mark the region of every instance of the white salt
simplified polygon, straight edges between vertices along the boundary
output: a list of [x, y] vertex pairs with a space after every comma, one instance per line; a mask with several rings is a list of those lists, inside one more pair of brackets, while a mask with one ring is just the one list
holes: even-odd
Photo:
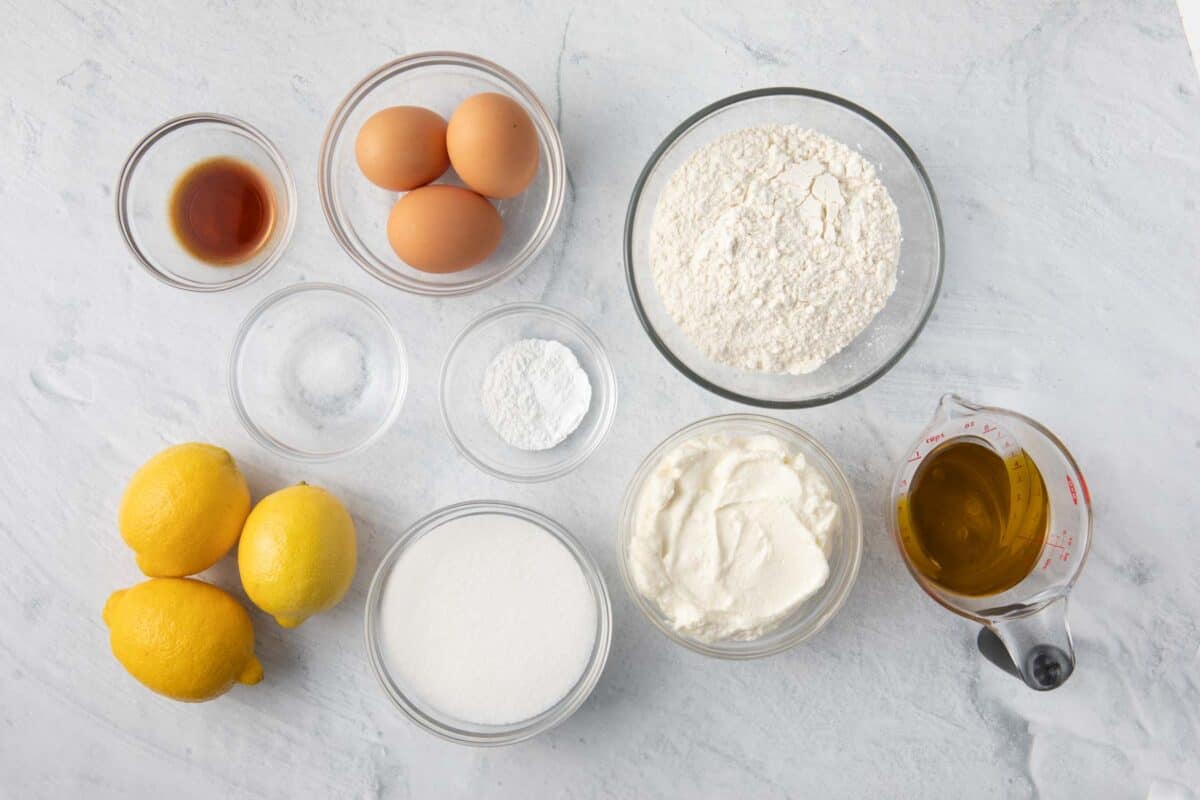
[[295, 364], [295, 373], [300, 395], [314, 410], [329, 414], [346, 413], [360, 398], [367, 382], [366, 363], [363, 342], [344, 330], [332, 329], [310, 337], [306, 347], [299, 354]]
[[380, 621], [382, 656], [400, 684], [424, 703], [449, 716], [471, 723], [497, 725], [527, 720], [553, 706], [569, 692], [586, 669], [596, 639], [597, 607], [584, 573], [572, 554], [551, 534], [531, 522], [500, 514], [480, 514], [452, 520], [424, 535], [404, 552], [394, 567], [383, 590]]

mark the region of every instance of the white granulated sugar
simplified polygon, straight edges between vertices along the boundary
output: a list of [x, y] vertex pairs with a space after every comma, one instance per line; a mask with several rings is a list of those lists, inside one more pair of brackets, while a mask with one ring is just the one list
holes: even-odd
[[492, 427], [505, 442], [521, 450], [536, 451], [552, 448], [567, 438], [581, 423], [591, 404], [592, 389], [587, 375], [570, 349], [558, 341], [539, 339], [524, 339], [507, 346], [490, 363], [485, 372], [481, 396], [484, 413]]
[[774, 125], [733, 131], [694, 153], [670, 178], [655, 209], [650, 242], [651, 265], [659, 293], [668, 312], [692, 342], [710, 358], [730, 366], [767, 372], [801, 374], [813, 371], [849, 344], [877, 315], [895, 289], [901, 244], [899, 212], [872, 165], [851, 147], [822, 134], [796, 126]]
[[493, 513], [468, 515], [445, 523], [411, 544], [397, 561], [384, 587], [380, 607], [380, 645], [386, 666], [409, 692], [442, 713], [477, 724], [503, 725], [529, 719], [554, 705], [572, 690], [589, 663], [597, 636], [597, 606], [585, 574], [567, 548], [541, 527], [524, 519]]

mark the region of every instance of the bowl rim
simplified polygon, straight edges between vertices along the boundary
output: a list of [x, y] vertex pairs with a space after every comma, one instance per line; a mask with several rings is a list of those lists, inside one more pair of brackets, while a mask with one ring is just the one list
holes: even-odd
[[[139, 265], [153, 277], [166, 285], [192, 292], [208, 293], [222, 291], [249, 284], [266, 274], [280, 259], [290, 243], [295, 227], [297, 212], [297, 195], [293, 176], [282, 153], [259, 129], [239, 118], [215, 112], [196, 112], [173, 117], [151, 130], [133, 147], [123, 164], [118, 178], [114, 201], [117, 221], [124, 243]], [[194, 125], [209, 124], [231, 128], [259, 146], [266, 154], [282, 177], [288, 210], [280, 235], [275, 245], [258, 266], [227, 281], [216, 283], [204, 283], [169, 274], [155, 265], [155, 260], [142, 250], [133, 231], [128, 212], [129, 195], [133, 175], [144, 157], [158, 142], [173, 132]]]
[[[387, 696], [403, 714], [425, 731], [452, 742], [481, 747], [497, 747], [524, 741], [557, 726], [575, 713], [593, 692], [605, 668], [610, 651], [613, 631], [611, 600], [603, 574], [594, 558], [580, 540], [548, 516], [525, 506], [503, 501], [482, 499], [451, 504], [431, 512], [407, 528], [386, 551], [372, 577], [364, 610], [364, 633], [368, 659], [377, 680]], [[596, 637], [590, 659], [575, 685], [556, 703], [533, 718], [502, 726], [478, 726], [472, 731], [425, 712], [409, 699], [392, 680], [379, 649], [379, 618], [384, 584], [406, 547], [423, 536], [450, 521], [475, 514], [499, 514], [518, 518], [536, 525], [565, 546], [579, 566], [592, 593], [598, 615]], [[492, 732], [480, 732], [484, 727], [504, 729]]]
[[[864, 536], [861, 507], [853, 488], [841, 467], [826, 448], [811, 435], [792, 423], [760, 414], [740, 412], [710, 416], [687, 424], [667, 437], [650, 451], [640, 463], [628, 483], [622, 501], [616, 537], [617, 560], [625, 589], [643, 616], [657, 629], [673, 642], [702, 655], [727, 660], [749, 660], [771, 656], [792, 648], [820, 632], [843, 607], [856, 582], [863, 556]], [[738, 641], [736, 649], [728, 647], [728, 641], [705, 642], [683, 634], [666, 625], [655, 611], [650, 600], [642, 595], [633, 581], [628, 562], [628, 546], [633, 530], [633, 513], [645, 480], [668, 451], [706, 431], [719, 432], [732, 425], [757, 425], [801, 441], [824, 462], [818, 465], [826, 480], [849, 499], [849, 508], [839, 508], [845, 522], [839, 536], [850, 536], [848, 551], [849, 565], [840, 584], [830, 588], [826, 607], [809, 628], [782, 637], [769, 646], [756, 648], [752, 647], [756, 640]], [[768, 635], [787, 626], [781, 624], [768, 631]]]
[[[652, 342], [667, 361], [692, 382], [721, 397], [757, 407], [771, 409], [793, 409], [814, 407], [834, 402], [857, 393], [882, 377], [908, 352], [927, 323], [940, 291], [944, 274], [945, 246], [942, 216], [933, 186], [925, 169], [915, 152], [901, 136], [882, 119], [863, 107], [831, 93], [800, 87], [777, 86], [740, 92], [710, 103], [688, 117], [668, 134], [653, 152], [635, 182], [626, 214], [623, 235], [623, 252], [627, 286], [638, 320]], [[645, 310], [634, 274], [633, 229], [645, 187], [662, 157], [695, 126], [714, 114], [738, 103], [767, 97], [800, 96], [827, 102], [857, 114], [891, 139], [908, 159], [919, 177], [929, 200], [934, 216], [938, 254], [935, 280], [919, 319], [904, 343], [878, 367], [867, 375], [841, 390], [796, 400], [770, 400], [740, 393], [705, 379], [687, 366], [662, 340]]]
[[[406, 396], [410, 376], [405, 345], [398, 331], [380, 306], [353, 289], [334, 283], [301, 281], [275, 291], [257, 303], [248, 313], [240, 325], [229, 353], [227, 372], [227, 385], [232, 405], [244, 428], [260, 445], [277, 454], [293, 460], [310, 463], [328, 462], [356, 454], [368, 448], [386, 433], [398, 417]], [[243, 402], [238, 374], [238, 364], [249, 333], [270, 308], [290, 296], [310, 292], [335, 292], [359, 303], [389, 331], [397, 361], [398, 371], [397, 385], [390, 409], [370, 434], [360, 442], [348, 448], [326, 452], [312, 452], [295, 448], [270, 435], [256, 423]]]
[[[618, 402], [618, 384], [614, 367], [603, 343], [591, 328], [566, 311], [537, 302], [514, 302], [495, 307], [478, 316], [465, 326], [452, 342], [444, 356], [439, 377], [439, 406], [444, 429], [455, 447], [467, 460], [486, 473], [516, 483], [536, 483], [552, 480], [566, 475], [584, 463], [598, 448], [607, 436], [613, 423]], [[600, 409], [601, 416], [588, 444], [572, 457], [552, 467], [535, 472], [517, 473], [499, 468], [477, 455], [457, 433], [450, 419], [447, 382], [452, 361], [468, 338], [486, 324], [505, 318], [525, 315], [551, 319], [568, 328], [585, 344], [599, 368], [602, 378], [604, 407]], [[592, 403], [597, 403], [597, 387], [593, 387]]]
[[[442, 297], [466, 295], [497, 284], [519, 273], [545, 249], [557, 227], [564, 207], [567, 169], [561, 138], [556, 124], [532, 89], [512, 72], [489, 60], [465, 52], [438, 50], [406, 54], [375, 69], [356, 83], [338, 104], [326, 128], [321, 144], [318, 162], [318, 191], [324, 216], [333, 236], [345, 253], [366, 272], [389, 286], [418, 295]], [[502, 83], [531, 109], [536, 128], [548, 151], [549, 205], [534, 236], [502, 269], [473, 281], [455, 285], [428, 283], [409, 276], [397, 277], [398, 273], [369, 252], [365, 254], [354, 243], [342, 224], [340, 204], [335, 203], [333, 164], [335, 147], [342, 135], [350, 114], [377, 87], [398, 74], [423, 67], [447, 65], [464, 67], [488, 74]]]

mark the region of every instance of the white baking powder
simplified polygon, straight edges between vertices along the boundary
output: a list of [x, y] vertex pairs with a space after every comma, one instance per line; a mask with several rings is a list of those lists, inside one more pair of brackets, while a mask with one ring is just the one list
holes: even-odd
[[650, 259], [658, 291], [668, 312], [692, 342], [710, 358], [730, 366], [761, 371], [800, 374], [813, 371], [849, 344], [875, 317], [895, 289], [901, 242], [899, 212], [871, 164], [852, 148], [825, 135], [789, 124], [744, 129], [725, 135], [693, 154], [671, 177], [656, 206], [650, 240]]
[[493, 513], [458, 518], [428, 532], [401, 555], [383, 588], [380, 616], [381, 648], [387, 668], [417, 699], [452, 717], [479, 724], [507, 724], [529, 719], [554, 705], [574, 687], [590, 661], [597, 634], [597, 607], [583, 570], [565, 546], [538, 525], [519, 518]]
[[521, 450], [534, 451], [552, 448], [567, 438], [579, 425], [590, 408], [592, 389], [587, 375], [570, 349], [558, 341], [539, 339], [524, 339], [507, 346], [490, 363], [485, 372], [481, 395], [482, 406], [489, 423], [504, 441]]

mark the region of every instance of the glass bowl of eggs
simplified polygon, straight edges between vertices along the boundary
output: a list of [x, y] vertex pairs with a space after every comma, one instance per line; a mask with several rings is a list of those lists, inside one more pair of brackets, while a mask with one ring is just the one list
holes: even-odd
[[531, 89], [507, 70], [482, 58], [455, 52], [428, 52], [402, 57], [375, 70], [353, 88], [335, 111], [321, 146], [319, 186], [323, 209], [333, 234], [348, 254], [371, 275], [396, 288], [422, 295], [442, 296], [468, 294], [516, 274], [546, 246], [561, 214], [567, 173], [561, 144], [555, 125]]

